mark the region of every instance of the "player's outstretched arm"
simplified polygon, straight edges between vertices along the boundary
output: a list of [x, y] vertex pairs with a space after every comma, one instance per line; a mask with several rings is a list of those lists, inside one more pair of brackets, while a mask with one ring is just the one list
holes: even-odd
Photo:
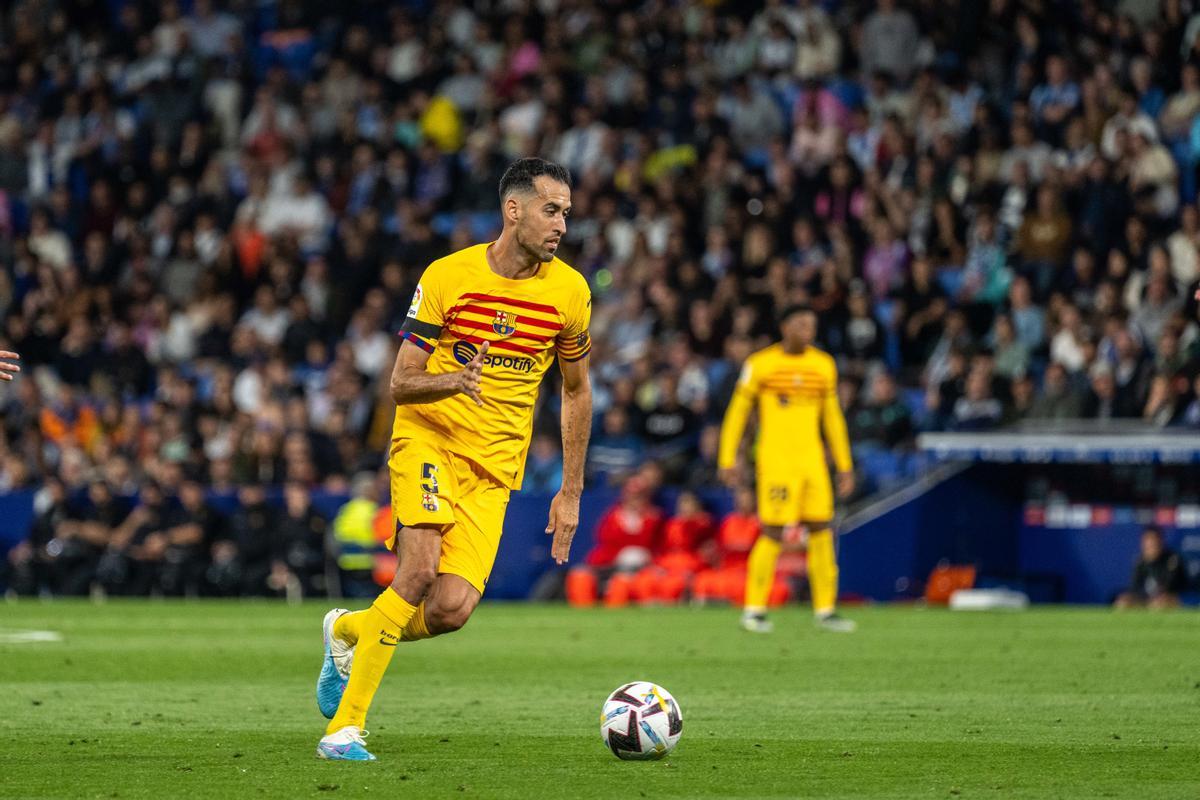
[[20, 359], [19, 354], [9, 351], [0, 350], [0, 380], [9, 381], [13, 380], [15, 373], [20, 372], [20, 366], [14, 363], [10, 363]]
[[741, 483], [741, 472], [738, 466], [738, 454], [747, 423], [754, 406], [755, 392], [751, 368], [748, 364], [743, 367], [743, 373], [735, 390], [722, 422], [718, 452], [718, 466], [723, 482], [732, 487]]
[[[821, 416], [824, 435], [834, 460], [836, 472], [837, 493], [843, 500], [854, 494], [855, 480], [846, 421], [836, 394], [836, 388], [830, 388], [824, 397]], [[836, 371], [832, 381], [832, 386], [837, 387]]]
[[489, 349], [489, 343], [484, 341], [475, 357], [460, 371], [440, 374], [432, 374], [425, 370], [430, 354], [407, 340], [402, 343], [395, 362], [390, 383], [391, 396], [397, 405], [431, 403], [458, 394], [466, 394], [478, 405], [483, 405], [480, 389], [483, 361]]
[[563, 446], [563, 486], [552, 500], [546, 533], [553, 535], [551, 556], [559, 565], [567, 562], [572, 541], [578, 526], [580, 498], [584, 480], [584, 467], [592, 420], [592, 398], [588, 367], [589, 358], [585, 356], [575, 361], [559, 360], [563, 378], [561, 422]]

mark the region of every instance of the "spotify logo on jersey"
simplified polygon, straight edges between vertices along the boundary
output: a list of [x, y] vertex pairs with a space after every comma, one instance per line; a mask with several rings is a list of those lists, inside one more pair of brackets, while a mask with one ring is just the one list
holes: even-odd
[[[490, 353], [483, 358], [483, 366], [512, 370], [525, 373], [531, 372], [535, 363], [532, 358], [501, 355]], [[478, 354], [478, 348], [473, 344], [464, 340], [459, 340], [452, 347], [453, 356], [458, 363], [466, 365]]]
[[453, 346], [452, 351], [455, 358], [460, 364], [467, 365], [478, 352], [478, 348], [470, 342], [459, 340]]

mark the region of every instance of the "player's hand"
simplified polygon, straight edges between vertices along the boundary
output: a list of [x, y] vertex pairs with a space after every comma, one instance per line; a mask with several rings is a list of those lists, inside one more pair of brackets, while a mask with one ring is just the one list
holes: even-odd
[[741, 471], [737, 466], [724, 468], [719, 471], [719, 478], [723, 484], [732, 489], [737, 489], [741, 484]]
[[480, 393], [483, 361], [489, 349], [489, 341], [484, 341], [476, 354], [459, 373], [459, 391], [469, 396], [477, 405], [482, 407], [483, 403]]
[[548, 522], [545, 532], [549, 535], [553, 535], [551, 555], [557, 564], [562, 565], [568, 561], [573, 538], [578, 527], [580, 499], [578, 495], [567, 495], [560, 490], [554, 497], [551, 503]]
[[20, 367], [14, 363], [8, 363], [20, 359], [19, 354], [9, 351], [0, 350], [0, 380], [8, 381], [12, 381], [15, 373], [20, 373]]
[[850, 471], [837, 473], [836, 477], [837, 491], [839, 498], [845, 499], [853, 494], [856, 485], [854, 472]]

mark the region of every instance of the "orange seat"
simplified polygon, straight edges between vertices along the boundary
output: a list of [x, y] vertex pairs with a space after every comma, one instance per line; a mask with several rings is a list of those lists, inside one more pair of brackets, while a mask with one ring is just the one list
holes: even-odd
[[586, 568], [575, 568], [568, 571], [565, 584], [565, 593], [568, 604], [574, 607], [589, 607], [596, 604], [598, 597], [598, 581], [594, 572]]
[[976, 568], [972, 565], [939, 565], [932, 572], [927, 583], [925, 594], [925, 599], [928, 603], [943, 605], [948, 604], [951, 594], [960, 589], [968, 589], [974, 586], [976, 575]]
[[633, 576], [623, 573], [616, 573], [610, 577], [604, 595], [604, 605], [611, 608], [624, 607], [628, 605], [633, 595]]

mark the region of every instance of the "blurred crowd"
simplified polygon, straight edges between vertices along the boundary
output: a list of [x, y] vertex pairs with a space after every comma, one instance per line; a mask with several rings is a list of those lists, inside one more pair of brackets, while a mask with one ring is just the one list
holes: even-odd
[[[590, 279], [594, 295], [592, 366], [597, 415], [588, 478], [613, 483], [652, 460], [674, 485], [714, 483], [716, 430], [743, 358], [775, 337], [775, 310], [801, 300], [819, 310], [822, 345], [837, 356], [849, 429], [863, 463], [880, 454], [894, 472], [918, 430], [983, 430], [1024, 418], [1132, 418], [1157, 426], [1200, 426], [1200, 331], [1194, 294], [1200, 274], [1197, 168], [1200, 152], [1200, 10], [1189, 0], [997, 0], [678, 2], [663, 0], [418, 0], [329, 4], [308, 0], [17, 0], [0, 7], [0, 343], [24, 355], [22, 378], [0, 389], [0, 490], [56, 486], [86, 508], [91, 490], [127, 497], [158, 489], [177, 512], [190, 480], [213, 491], [284, 485], [349, 493], [354, 476], [380, 468], [393, 414], [386, 381], [402, 319], [422, 268], [437, 257], [497, 232], [497, 178], [512, 158], [538, 153], [572, 170], [574, 208], [561, 253]], [[553, 378], [537, 416], [527, 486], [552, 491], [561, 477]]]

